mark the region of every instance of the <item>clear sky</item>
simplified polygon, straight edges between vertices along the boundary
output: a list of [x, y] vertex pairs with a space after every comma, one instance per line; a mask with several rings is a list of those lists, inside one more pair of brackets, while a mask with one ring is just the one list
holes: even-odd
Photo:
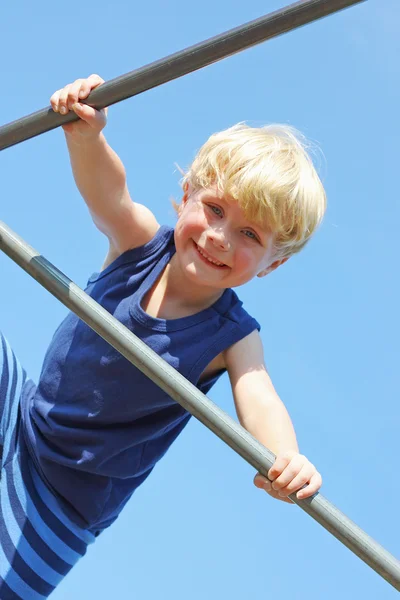
[[[239, 290], [246, 307], [261, 322], [266, 362], [272, 378], [294, 421], [301, 449], [324, 475], [323, 494], [392, 553], [399, 554], [398, 483], [400, 297], [398, 258], [400, 208], [398, 191], [400, 11], [398, 0], [371, 0], [112, 107], [105, 135], [126, 164], [132, 196], [155, 211], [160, 223], [175, 223], [170, 199], [179, 197], [177, 163], [184, 169], [210, 133], [243, 120], [256, 125], [272, 122], [288, 123], [303, 131], [321, 149], [317, 160], [330, 204], [324, 224], [308, 247], [276, 272]], [[87, 599], [183, 600], [269, 598], [280, 600], [391, 599], [398, 595], [390, 586], [297, 507], [277, 502], [252, 485], [253, 469], [194, 419], [130, 502], [116, 524], [103, 534], [53, 595], [54, 600]], [[1, 122], [6, 123], [47, 106], [52, 92], [74, 79], [96, 72], [108, 80], [283, 6], [283, 0], [241, 2], [224, 0], [135, 2], [120, 0], [60, 4], [15, 0], [2, 6], [0, 44], [1, 78]], [[62, 130], [56, 130], [1, 153], [1, 219], [82, 287], [103, 262], [107, 243], [93, 225], [72, 179]], [[47, 344], [67, 310], [5, 256], [1, 255], [0, 326], [28, 371], [37, 381]], [[233, 416], [235, 412], [226, 376], [211, 392], [211, 398]]]

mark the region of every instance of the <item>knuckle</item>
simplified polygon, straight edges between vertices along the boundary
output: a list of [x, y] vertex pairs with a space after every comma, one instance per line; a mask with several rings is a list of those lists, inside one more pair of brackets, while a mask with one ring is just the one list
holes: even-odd
[[97, 74], [91, 74], [88, 79], [91, 80], [92, 80], [98, 85], [104, 83], [104, 79]]
[[299, 482], [299, 486], [297, 487], [303, 487], [309, 484], [309, 478], [307, 477], [303, 477]]
[[293, 451], [287, 451], [283, 454], [283, 458], [290, 461], [293, 457], [295, 457], [297, 453]]
[[67, 99], [69, 91], [70, 86], [66, 86], [66, 87], [62, 89], [59, 96], [59, 100], [61, 103], [65, 103]]
[[285, 489], [286, 494], [289, 495], [296, 491], [298, 488], [299, 490], [299, 486], [295, 485], [291, 483], [287, 485]]

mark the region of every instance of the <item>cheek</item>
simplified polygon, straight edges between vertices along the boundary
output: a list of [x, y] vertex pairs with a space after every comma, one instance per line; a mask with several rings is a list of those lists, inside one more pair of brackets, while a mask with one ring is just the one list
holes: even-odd
[[238, 269], [245, 271], [251, 271], [255, 268], [258, 263], [258, 258], [257, 260], [256, 252], [250, 248], [246, 247], [238, 247], [235, 253], [235, 264]]
[[199, 235], [207, 226], [207, 221], [205, 217], [204, 212], [200, 210], [191, 210], [183, 213], [179, 218], [175, 229], [176, 235], [182, 242], [184, 238], [188, 238], [194, 235]]

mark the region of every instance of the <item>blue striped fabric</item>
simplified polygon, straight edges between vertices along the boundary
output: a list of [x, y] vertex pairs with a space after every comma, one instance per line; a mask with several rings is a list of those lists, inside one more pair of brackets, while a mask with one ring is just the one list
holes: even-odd
[[88, 545], [94, 541], [94, 536], [70, 521], [61, 508], [56, 498], [40, 477], [28, 452], [22, 433], [19, 401], [23, 387], [27, 382], [26, 374], [17, 360], [8, 343], [0, 332], [0, 456], [1, 468], [0, 491], [0, 600], [41, 600], [47, 598], [73, 566], [85, 553]]

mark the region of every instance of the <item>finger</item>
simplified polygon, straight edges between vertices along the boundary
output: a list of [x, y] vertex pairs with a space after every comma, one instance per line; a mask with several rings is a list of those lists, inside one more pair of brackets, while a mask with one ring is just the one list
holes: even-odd
[[69, 91], [71, 84], [69, 84], [62, 89], [61, 88], [59, 95], [58, 108], [60, 113], [63, 114], [67, 114], [68, 110], [68, 97]]
[[295, 503], [288, 497], [278, 497], [276, 498], [283, 502], [288, 503], [293, 505]]
[[269, 491], [272, 489], [270, 481], [259, 473], [258, 472], [254, 478], [254, 485], [259, 488], [262, 489], [266, 489], [264, 490]]
[[254, 484], [260, 489], [262, 489], [268, 493], [272, 498], [291, 504], [293, 504], [292, 500], [286, 497], [280, 497], [276, 491], [272, 489], [271, 482], [260, 474], [257, 474], [254, 479]]
[[[100, 86], [101, 84], [105, 83], [105, 80], [98, 75], [96, 74], [91, 74], [86, 81], [89, 87], [88, 91], [88, 95], [93, 90]], [[107, 117], [108, 107], [101, 110], [105, 113], [104, 114], [105, 120]]]
[[89, 95], [91, 91], [103, 83], [105, 83], [103, 79], [97, 75], [90, 75], [88, 78], [79, 80], [80, 84], [79, 93], [78, 91], [78, 96], [75, 101], [86, 99]]
[[273, 482], [282, 472], [290, 462], [296, 454], [295, 452], [288, 452], [278, 456], [272, 466], [268, 472], [268, 478]]
[[279, 493], [286, 496], [291, 494], [301, 489], [305, 485], [309, 482], [315, 471], [315, 468], [308, 464], [303, 466], [299, 473], [292, 478], [287, 484], [279, 489]]
[[[296, 455], [289, 463], [281, 473], [274, 481], [272, 485], [273, 489], [278, 490], [278, 491], [287, 486], [301, 471], [304, 465], [304, 458], [300, 455]], [[310, 471], [310, 476], [312, 474]]]
[[104, 111], [99, 111], [90, 106], [83, 104], [77, 103], [72, 107], [75, 113], [83, 120], [94, 129], [101, 130], [105, 126], [106, 122], [106, 116]]
[[77, 79], [76, 81], [71, 84], [70, 85], [68, 91], [68, 99], [67, 97], [68, 108], [71, 109], [74, 104], [79, 101], [80, 97], [80, 92], [82, 85], [84, 81], [83, 79]]
[[81, 84], [79, 92], [79, 98], [80, 100], [85, 99], [88, 97], [93, 87], [89, 78], [81, 80]]
[[88, 80], [91, 86], [91, 89], [94, 89], [105, 82], [99, 75], [95, 74], [91, 74], [88, 78]]
[[54, 92], [50, 99], [50, 103], [52, 108], [54, 112], [58, 112], [59, 108], [59, 98], [61, 90], [56, 90], [58, 91]]
[[311, 478], [308, 485], [305, 488], [298, 491], [297, 496], [298, 499], [303, 499], [308, 498], [317, 493], [322, 485], [322, 478], [319, 472], [317, 470]]
[[282, 497], [277, 494], [274, 490], [271, 490], [271, 492], [268, 492], [269, 496], [270, 496], [275, 499], [286, 503], [293, 504], [293, 501], [288, 497]]

